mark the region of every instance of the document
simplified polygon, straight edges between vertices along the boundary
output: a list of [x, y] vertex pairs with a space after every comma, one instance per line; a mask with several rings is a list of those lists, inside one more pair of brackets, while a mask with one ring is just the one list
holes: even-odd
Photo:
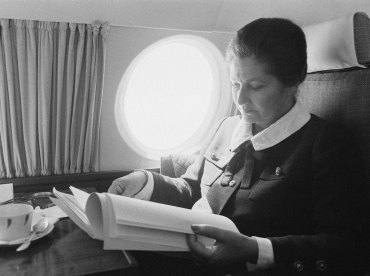
[[9, 184], [1, 184], [0, 187], [0, 203], [3, 202], [7, 201], [14, 198], [13, 188], [13, 184], [11, 183], [7, 183]]
[[[111, 250], [139, 250], [162, 251], [190, 251], [186, 241], [186, 234], [193, 234], [191, 227], [192, 224], [209, 224], [229, 230], [238, 232], [237, 228], [231, 220], [223, 216], [152, 202], [106, 193], [95, 193], [89, 194], [74, 187], [70, 187], [73, 195], [66, 194], [58, 191], [54, 188], [53, 192], [56, 198], [49, 198], [61, 209], [82, 229], [92, 237], [104, 241], [104, 249]], [[213, 244], [214, 240], [199, 235], [197, 239], [207, 246]]]

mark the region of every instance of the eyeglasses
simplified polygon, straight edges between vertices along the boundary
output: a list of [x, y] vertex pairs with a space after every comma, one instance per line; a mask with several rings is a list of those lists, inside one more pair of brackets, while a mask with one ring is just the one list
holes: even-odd
[[32, 205], [34, 200], [35, 199], [23, 197], [15, 197], [15, 198], [8, 200], [4, 202], [0, 202], [0, 206], [3, 205], [14, 203], [24, 203]]

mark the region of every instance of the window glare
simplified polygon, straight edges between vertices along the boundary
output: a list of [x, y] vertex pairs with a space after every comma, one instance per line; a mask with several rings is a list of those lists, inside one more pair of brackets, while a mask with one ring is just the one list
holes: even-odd
[[212, 71], [208, 61], [201, 51], [189, 44], [176, 42], [172, 42], [159, 46], [144, 56], [134, 69], [128, 82], [124, 103], [125, 116], [129, 127], [136, 138], [147, 147], [157, 150], [163, 150], [175, 148], [187, 141], [198, 129], [206, 116], [211, 101], [212, 85]]

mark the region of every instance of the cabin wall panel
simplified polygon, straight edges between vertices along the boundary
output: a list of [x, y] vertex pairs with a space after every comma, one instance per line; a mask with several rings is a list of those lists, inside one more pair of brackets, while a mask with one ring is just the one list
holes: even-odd
[[302, 26], [308, 25], [328, 20], [341, 16], [359, 11], [365, 12], [370, 16], [370, 4], [369, 0], [357, 0], [353, 1], [349, 0], [331, 0], [327, 1], [319, 0], [308, 0], [304, 1], [294, 0], [224, 0], [222, 8], [220, 10], [217, 24], [213, 27], [215, 31], [224, 32], [232, 32], [240, 27], [244, 24], [261, 17], [278, 17], [289, 18], [299, 25]]
[[90, 24], [97, 20], [107, 22], [112, 26], [136, 27], [204, 31], [233, 32], [244, 24], [259, 17], [284, 17], [292, 19], [298, 23], [305, 25], [330, 19], [349, 13], [353, 13], [357, 11], [363, 11], [370, 14], [369, 0], [309, 0], [303, 1], [293, 0], [162, 0], [79, 0], [0, 0], [0, 18], [4, 18], [83, 23]]

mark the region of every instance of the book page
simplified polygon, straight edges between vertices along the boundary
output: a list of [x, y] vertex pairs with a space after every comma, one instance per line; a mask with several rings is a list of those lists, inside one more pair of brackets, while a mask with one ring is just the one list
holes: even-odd
[[109, 202], [109, 213], [110, 223], [111, 227], [109, 227], [109, 237], [116, 238], [122, 238], [128, 241], [138, 242], [143, 243], [149, 243], [155, 245], [159, 245], [174, 248], [177, 250], [189, 250], [186, 240], [186, 236], [182, 233], [164, 230], [159, 230], [159, 229], [139, 227], [119, 224], [116, 223], [116, 219], [113, 210], [113, 204], [109, 195], [106, 196]]
[[104, 235], [103, 208], [104, 204], [105, 206], [105, 201], [104, 194], [96, 193], [92, 193], [91, 195], [90, 193], [88, 200], [86, 204], [86, 214], [90, 222], [92, 228], [93, 228], [97, 238], [102, 240], [104, 239]]
[[[190, 226], [194, 223], [205, 223], [217, 226], [226, 229], [234, 231], [238, 231], [236, 227], [232, 221], [225, 217], [167, 205], [151, 202], [110, 194], [96, 194], [95, 196], [91, 195], [86, 206], [88, 216], [93, 226], [94, 220], [98, 224], [104, 223], [104, 248], [111, 249], [119, 247], [128, 250], [185, 251], [189, 250], [186, 240], [186, 234], [193, 234]], [[199, 241], [206, 245], [212, 245], [215, 241], [206, 237], [199, 236]], [[91, 206], [100, 204], [99, 208]], [[95, 211], [90, 213], [90, 209]]]
[[186, 237], [185, 234], [177, 232], [162, 230], [130, 226], [115, 224], [115, 226], [110, 228], [110, 237], [118, 238], [122, 238], [126, 240], [140, 242], [150, 243], [169, 246], [180, 248], [187, 250], [188, 248], [186, 241]]
[[190, 226], [193, 224], [208, 224], [232, 231], [239, 232], [234, 223], [226, 217], [219, 215], [211, 214], [183, 208], [136, 199], [132, 198], [124, 197], [112, 194], [107, 194], [112, 203], [115, 217], [117, 224], [121, 224], [156, 229], [165, 230], [183, 233], [194, 234]]
[[88, 198], [90, 194], [86, 192], [76, 188], [72, 186], [69, 187], [69, 188], [72, 192], [76, 200], [84, 212], [86, 211], [86, 205]]
[[65, 213], [66, 213], [71, 220], [75, 223], [83, 230], [89, 235], [94, 238], [94, 234], [92, 228], [88, 225], [87, 225], [70, 209], [60, 200], [56, 198], [50, 197], [50, 200], [57, 206]]
[[[86, 215], [97, 238], [104, 240], [104, 249], [112, 250], [116, 249], [125, 250], [177, 251], [187, 251], [189, 250], [186, 240], [186, 234], [194, 234], [191, 228], [191, 224], [208, 224], [233, 231], [238, 231], [233, 222], [229, 219], [223, 216], [200, 212], [192, 210], [136, 199], [105, 193], [93, 193], [88, 196], [86, 204]], [[206, 245], [212, 245], [214, 241], [206, 237], [198, 236], [199, 240]]]
[[154, 244], [150, 242], [141, 241], [140, 229], [136, 229], [134, 236], [135, 236], [134, 240], [124, 239], [125, 233], [132, 233], [124, 227], [120, 230], [121, 235], [114, 236], [108, 233], [117, 226], [114, 220], [109, 223], [109, 217], [112, 217], [113, 212], [109, 209], [109, 204], [106, 199], [106, 194], [96, 193], [92, 193], [89, 197], [86, 206], [86, 213], [95, 232], [98, 238], [104, 240], [104, 249], [109, 250], [140, 250], [163, 251], [182, 251], [183, 249], [171, 246], [166, 246], [159, 244]]
[[77, 201], [74, 196], [64, 193], [57, 191], [54, 187], [53, 190], [53, 194], [67, 207], [81, 220], [82, 220], [85, 225], [89, 225], [90, 224], [88, 219], [84, 211]]

